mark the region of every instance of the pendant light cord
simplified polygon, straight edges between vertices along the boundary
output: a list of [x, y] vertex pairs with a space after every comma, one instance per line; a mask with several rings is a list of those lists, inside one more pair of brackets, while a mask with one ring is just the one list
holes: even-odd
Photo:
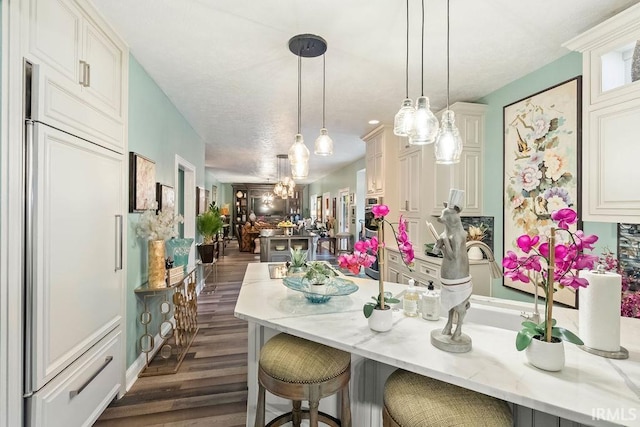
[[450, 86], [450, 20], [449, 16], [450, 4], [450, 0], [447, 0], [447, 29], [446, 33], [447, 41], [447, 48], [446, 52], [447, 56], [447, 110], [449, 109], [449, 105], [450, 99], [449, 100]]
[[326, 63], [325, 54], [323, 54], [323, 104], [322, 123], [322, 127], [325, 128], [325, 102], [326, 82]]
[[421, 52], [421, 96], [424, 96], [424, 33], [425, 23], [424, 25], [425, 19], [424, 21], [425, 11], [424, 0], [422, 0], [422, 29]]
[[409, 64], [409, 0], [407, 0], [406, 3], [406, 52], [405, 75], [405, 84], [406, 94], [405, 99], [409, 99], [408, 86], [408, 80], [409, 76], [408, 72]]
[[301, 57], [301, 52], [299, 49], [298, 56], [298, 132], [296, 133], [300, 134], [301, 128], [301, 61], [302, 55]]

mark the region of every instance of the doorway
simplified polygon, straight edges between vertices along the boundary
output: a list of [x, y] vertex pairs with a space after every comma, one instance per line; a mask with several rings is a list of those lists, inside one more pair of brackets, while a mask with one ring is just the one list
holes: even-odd
[[350, 229], [349, 206], [349, 188], [343, 188], [338, 191], [339, 198], [338, 217], [338, 231], [344, 233], [349, 233]]
[[[195, 202], [195, 186], [196, 188], [195, 177], [196, 171], [195, 166], [177, 154], [175, 157], [175, 182], [177, 183], [176, 194], [176, 214], [182, 214], [184, 219], [183, 226], [181, 230], [181, 235], [185, 238], [195, 238], [195, 225], [196, 221]], [[195, 249], [190, 252], [188, 264], [190, 267], [195, 265]]]

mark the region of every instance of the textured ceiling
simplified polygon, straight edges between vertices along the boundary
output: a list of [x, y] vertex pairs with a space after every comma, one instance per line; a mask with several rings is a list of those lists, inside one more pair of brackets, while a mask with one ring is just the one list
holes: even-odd
[[[390, 124], [404, 97], [405, 73], [406, 2], [399, 0], [327, 0], [311, 2], [300, 0], [261, 1], [257, 0], [92, 0], [131, 47], [131, 52], [164, 91], [206, 143], [206, 166], [220, 182], [273, 182], [277, 177], [277, 154], [287, 153], [297, 130], [297, 57], [288, 50], [287, 43], [292, 36], [303, 33], [317, 34], [327, 40], [326, 107], [326, 124], [335, 146], [335, 154], [327, 159], [313, 155], [313, 143], [322, 125], [322, 58], [303, 58], [302, 63], [302, 133], [311, 152], [309, 183], [364, 156], [364, 145], [359, 138], [375, 127], [366, 123], [373, 118]], [[638, 1], [634, 0], [547, 0], [529, 1], [497, 0], [451, 0], [451, 101], [473, 101], [568, 53], [562, 43]], [[446, 103], [446, 0], [426, 0], [424, 94], [430, 97], [433, 111], [441, 110]], [[410, 28], [409, 93], [414, 100], [420, 93], [420, 1], [410, 0]]]

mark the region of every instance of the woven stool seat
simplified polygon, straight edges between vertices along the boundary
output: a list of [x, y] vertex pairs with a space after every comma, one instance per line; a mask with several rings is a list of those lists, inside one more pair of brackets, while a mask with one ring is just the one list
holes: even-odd
[[[299, 426], [301, 419], [309, 419], [312, 427], [317, 427], [319, 420], [331, 426], [351, 426], [351, 418], [348, 386], [350, 377], [350, 354], [315, 342], [285, 334], [278, 334], [269, 340], [261, 349], [258, 374], [259, 388], [255, 427], [264, 427], [265, 407], [265, 389], [273, 394], [293, 401], [293, 410], [274, 419], [266, 426], [278, 426], [293, 420], [293, 426]], [[322, 398], [336, 393], [341, 390], [341, 420], [318, 411], [319, 400]], [[309, 401], [309, 410], [301, 410], [301, 401]]]
[[384, 388], [384, 398], [383, 423], [384, 427], [419, 427], [434, 426], [438, 427], [455, 426], [485, 426], [490, 427], [513, 426], [513, 419], [509, 406], [504, 401], [476, 392], [420, 375], [402, 370], [396, 370], [388, 379]]

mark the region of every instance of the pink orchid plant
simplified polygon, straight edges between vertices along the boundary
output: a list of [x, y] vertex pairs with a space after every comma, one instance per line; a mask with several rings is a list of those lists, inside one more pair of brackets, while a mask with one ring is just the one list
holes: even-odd
[[[361, 267], [370, 267], [376, 260], [376, 253], [381, 261], [384, 256], [383, 251], [384, 245], [384, 225], [385, 223], [392, 227], [403, 261], [411, 271], [414, 262], [415, 254], [407, 233], [407, 222], [401, 215], [399, 219], [397, 233], [391, 223], [384, 218], [391, 212], [387, 205], [381, 204], [379, 205], [374, 205], [371, 210], [378, 224], [378, 237], [373, 237], [369, 239], [356, 242], [353, 253], [346, 255], [340, 255], [338, 259], [339, 267], [348, 269], [355, 274], [359, 274]], [[391, 295], [385, 295], [383, 278], [380, 274], [379, 283], [379, 293], [377, 298], [371, 297], [377, 302], [365, 304], [363, 310], [366, 318], [368, 318], [376, 307], [381, 309], [385, 309], [385, 297], [388, 303], [397, 303], [399, 300], [391, 298]]]
[[[584, 253], [585, 250], [594, 250], [594, 244], [599, 238], [595, 235], [585, 235], [582, 230], [570, 231], [569, 226], [577, 223], [577, 214], [573, 209], [565, 208], [552, 212], [551, 217], [556, 223], [558, 228], [552, 228], [548, 239], [540, 236], [521, 235], [517, 240], [517, 246], [526, 255], [520, 256], [509, 250], [502, 263], [505, 270], [504, 276], [523, 283], [532, 283], [543, 290], [545, 298], [545, 317], [543, 322], [538, 324], [528, 321], [522, 323], [524, 329], [518, 333], [516, 340], [516, 348], [520, 351], [526, 348], [534, 338], [549, 342], [564, 340], [580, 345], [584, 343], [576, 335], [566, 329], [555, 326], [555, 321], [552, 317], [553, 296], [558, 288], [570, 287], [575, 289], [588, 286], [587, 280], [577, 276], [577, 270], [592, 269], [598, 260], [597, 256]], [[556, 232], [562, 232], [556, 242]], [[568, 238], [563, 238], [565, 232]]]

